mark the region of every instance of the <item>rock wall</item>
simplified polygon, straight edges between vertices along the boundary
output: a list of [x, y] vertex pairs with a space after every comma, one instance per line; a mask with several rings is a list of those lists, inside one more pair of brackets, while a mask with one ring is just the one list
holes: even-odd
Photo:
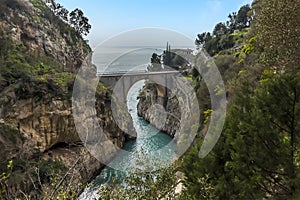
[[169, 97], [167, 100], [167, 104], [165, 108], [163, 106], [163, 97], [158, 97], [156, 90], [152, 88], [152, 89], [148, 90], [144, 89], [144, 95], [139, 97], [139, 102], [137, 107], [138, 115], [142, 117], [147, 121], [158, 129], [168, 134], [172, 137], [174, 137], [179, 133], [180, 125], [181, 112], [178, 101], [176, 97], [170, 93]]
[[[70, 100], [53, 99], [49, 101], [44, 100], [36, 102], [33, 98], [23, 100], [11, 99], [12, 104], [6, 103], [6, 109], [8, 109], [2, 117], [3, 122], [9, 121], [14, 124], [15, 124], [19, 131], [23, 134], [26, 139], [22, 146], [23, 150], [28, 149], [29, 155], [33, 148], [34, 149], [43, 152], [60, 143], [73, 144], [82, 142], [79, 137], [76, 130], [72, 113], [72, 108]], [[95, 107], [99, 123], [107, 136], [119, 147], [121, 147], [125, 141], [126, 136], [114, 122], [110, 108], [110, 103], [104, 96], [97, 98], [97, 103], [99, 106]], [[127, 124], [128, 129], [134, 131], [133, 124]], [[7, 97], [4, 93], [0, 100]], [[104, 151], [109, 149], [104, 149]]]
[[27, 49], [31, 51], [35, 50], [54, 59], [68, 71], [76, 71], [87, 54], [91, 49], [76, 31], [52, 13], [51, 11], [42, 0], [0, 0], [3, 7], [0, 12], [0, 27], [8, 33], [12, 39], [23, 44]]
[[[79, 137], [74, 124], [74, 119], [72, 113], [72, 105], [70, 100], [63, 100], [54, 97], [50, 100], [43, 99], [35, 102], [34, 98], [20, 100], [12, 98], [5, 105], [2, 109], [6, 109], [5, 114], [2, 114], [1, 124], [12, 127], [17, 133], [12, 137], [17, 137], [15, 141], [9, 138], [6, 138], [0, 134], [0, 156], [1, 160], [5, 160], [12, 159], [12, 160], [25, 159], [32, 163], [38, 157], [45, 160], [56, 160], [62, 163], [68, 169], [74, 168], [72, 171], [73, 177], [72, 184], [77, 185], [84, 184], [96, 176], [105, 165], [94, 157], [83, 144], [83, 142]], [[131, 139], [115, 124], [110, 107], [110, 101], [105, 93], [111, 91], [108, 91], [98, 94], [95, 108], [97, 120], [107, 140], [98, 145], [97, 152], [101, 155], [98, 155], [98, 159], [104, 159], [109, 160], [114, 156], [118, 149], [122, 147], [126, 140]], [[42, 197], [36, 194], [31, 182], [26, 182], [24, 177], [24, 182], [14, 185], [11, 190], [19, 194], [20, 189], [25, 192], [36, 196], [36, 200]], [[0, 101], [8, 98], [8, 94], [12, 97], [16, 96], [13, 91], [7, 90], [1, 93], [0, 97]], [[132, 123], [121, 125], [132, 132], [135, 132]], [[85, 116], [81, 121], [86, 121], [91, 116]], [[128, 115], [124, 121], [128, 122]], [[10, 130], [7, 134], [13, 134]], [[86, 127], [87, 130], [92, 127]], [[21, 176], [27, 176], [25, 173]], [[69, 177], [66, 182], [70, 181]]]

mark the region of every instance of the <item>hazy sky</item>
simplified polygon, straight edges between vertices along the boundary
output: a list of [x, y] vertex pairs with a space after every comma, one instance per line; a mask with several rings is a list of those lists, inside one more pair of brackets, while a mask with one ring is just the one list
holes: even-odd
[[122, 32], [140, 28], [149, 27], [161, 28], [173, 30], [181, 33], [193, 39], [193, 41], [197, 34], [206, 31], [212, 31], [216, 23], [226, 21], [229, 13], [236, 11], [243, 5], [247, 4], [251, 4], [252, 0], [150, 0], [68, 0], [56, 0], [70, 11], [79, 8], [84, 12], [92, 26], [91, 32], [87, 37], [92, 47], [94, 47], [106, 39]]

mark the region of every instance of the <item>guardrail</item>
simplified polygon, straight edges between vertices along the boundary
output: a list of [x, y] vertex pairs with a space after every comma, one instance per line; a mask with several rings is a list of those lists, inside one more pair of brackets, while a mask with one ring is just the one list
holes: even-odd
[[139, 71], [126, 71], [110, 72], [97, 72], [97, 76], [109, 77], [110, 76], [121, 76], [125, 75], [126, 76], [143, 75], [149, 75], [166, 74], [178, 74], [181, 72], [177, 71], [151, 71], [141, 70]]

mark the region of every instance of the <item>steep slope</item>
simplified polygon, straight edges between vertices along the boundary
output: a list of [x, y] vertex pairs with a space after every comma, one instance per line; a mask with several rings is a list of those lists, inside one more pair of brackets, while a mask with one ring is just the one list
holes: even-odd
[[[76, 132], [72, 111], [72, 105], [71, 98], [75, 76], [85, 57], [91, 50], [87, 43], [74, 29], [54, 15], [42, 0], [0, 0], [0, 147], [0, 171], [5, 173], [8, 160], [13, 160], [13, 170], [9, 172], [11, 176], [0, 181], [0, 194], [5, 200], [19, 197], [25, 198], [23, 194], [31, 194], [31, 198], [36, 199], [58, 195], [62, 187], [67, 186], [61, 191], [75, 195], [82, 189], [81, 185], [89, 181], [104, 166], [93, 157], [83, 146]], [[110, 108], [109, 90], [102, 86], [98, 88], [96, 95], [96, 107], [98, 120], [106, 136], [113, 141], [114, 145], [103, 145], [101, 150], [104, 156], [112, 157], [116, 151], [117, 147], [121, 147], [126, 139], [126, 135], [118, 127], [113, 120]], [[128, 123], [127, 127], [133, 131], [133, 125]]]

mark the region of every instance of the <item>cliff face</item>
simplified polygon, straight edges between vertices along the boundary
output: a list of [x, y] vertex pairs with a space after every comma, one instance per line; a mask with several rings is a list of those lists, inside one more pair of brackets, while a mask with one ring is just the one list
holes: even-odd
[[[171, 94], [167, 100], [167, 104], [165, 108], [163, 108], [163, 98], [158, 96], [153, 88], [143, 93], [146, 95], [140, 96], [139, 101], [137, 108], [138, 112], [138, 115], [142, 117], [147, 121], [158, 129], [168, 134], [172, 137], [178, 136], [180, 125], [181, 112], [180, 108], [179, 103], [176, 97]], [[165, 117], [165, 121], [161, 119]]]
[[0, 0], [1, 6], [0, 17], [1, 15], [0, 27], [7, 32], [13, 40], [21, 43], [30, 51], [37, 51], [50, 57], [55, 60], [68, 71], [73, 70], [73, 71], [80, 66], [82, 61], [90, 50], [89, 46], [86, 43], [74, 29], [69, 26], [58, 17], [54, 15], [42, 0]]
[[[86, 55], [90, 52], [90, 48], [76, 31], [53, 14], [41, 0], [0, 0], [0, 147], [0, 172], [6, 171], [7, 161], [12, 159], [14, 166], [11, 177], [7, 180], [4, 193], [0, 192], [0, 196], [8, 199], [24, 197], [19, 191], [30, 194], [32, 198], [40, 199], [47, 194], [57, 193], [60, 186], [69, 185], [74, 194], [83, 188], [78, 187], [90, 180], [104, 166], [93, 157], [83, 145], [76, 131], [72, 111], [72, 97], [73, 85], [77, 71]], [[97, 119], [105, 135], [113, 144], [103, 144], [100, 148], [100, 152], [111, 157], [116, 153], [117, 147], [121, 147], [125, 141], [127, 136], [114, 122], [110, 108], [111, 104], [109, 97], [111, 91], [102, 86], [97, 89], [95, 107]], [[50, 183], [54, 176], [63, 182], [56, 188], [51, 188]], [[132, 124], [122, 124], [129, 130], [134, 131]], [[91, 116], [83, 116], [83, 121]]]

